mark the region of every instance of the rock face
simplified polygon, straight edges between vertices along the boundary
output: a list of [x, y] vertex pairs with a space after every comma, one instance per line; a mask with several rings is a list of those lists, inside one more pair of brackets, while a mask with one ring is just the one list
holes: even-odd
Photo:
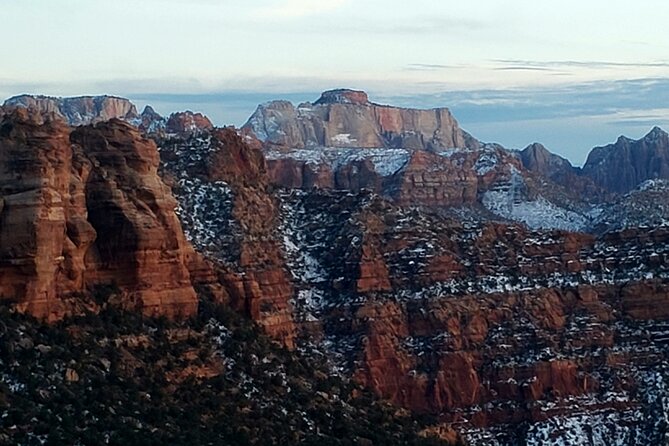
[[528, 171], [532, 172], [561, 186], [573, 195], [594, 202], [608, 198], [606, 192], [602, 187], [595, 184], [593, 180], [582, 175], [581, 169], [575, 167], [567, 160], [551, 152], [542, 145], [538, 143], [533, 143], [519, 153], [523, 165]]
[[214, 126], [207, 117], [200, 113], [194, 113], [190, 111], [172, 113], [166, 123], [166, 131], [170, 133], [185, 134], [199, 133], [205, 130], [212, 130]]
[[[652, 410], [636, 390], [664, 393], [648, 376], [649, 370], [660, 371], [665, 352], [657, 358], [655, 338], [647, 330], [657, 330], [660, 340], [666, 316], [660, 309], [668, 288], [669, 232], [664, 228], [630, 230], [601, 237], [563, 232], [529, 231], [519, 226], [498, 224], [472, 225], [393, 206], [376, 198], [343, 193], [313, 191], [283, 196], [285, 249], [297, 290], [295, 312], [311, 332], [328, 341], [325, 347], [356, 379], [396, 404], [416, 411], [437, 414], [444, 423], [452, 423], [474, 444], [489, 444], [482, 435], [496, 430], [509, 436], [506, 424], [528, 423], [532, 430], [503, 445], [542, 438], [545, 420], [569, 420], [559, 428], [569, 431], [568, 423], [588, 423], [584, 412], [606, 413], [611, 419], [638, 420], [637, 439], [660, 433], [644, 422], [644, 410]], [[597, 429], [615, 429], [616, 422], [595, 422]], [[568, 402], [573, 399], [580, 401], [575, 408]]]
[[[529, 229], [519, 225], [447, 217], [428, 206], [416, 208], [414, 203], [482, 203], [514, 209], [516, 196], [547, 192], [539, 187], [541, 162], [535, 172], [525, 173], [519, 157], [496, 146], [442, 151], [387, 149], [377, 154], [363, 148], [297, 149], [263, 149], [270, 161], [264, 162], [261, 149], [243, 148], [243, 138], [213, 134], [210, 139], [172, 140], [161, 145], [161, 152], [174, 172], [192, 172], [181, 177], [182, 219], [195, 245], [226, 265], [245, 265], [227, 276], [231, 298], [286, 345], [318, 349], [334, 366], [396, 405], [436, 416], [440, 424], [433, 429], [454, 438], [453, 429], [471, 444], [541, 444], [551, 432], [568, 443], [588, 424], [609, 443], [618, 438], [637, 438], [637, 444], [652, 444], [662, 433], [650, 414], [660, 410], [646, 395], [666, 395], [655, 375], [666, 376], [661, 364], [668, 358], [661, 348], [667, 317], [662, 310], [669, 287], [669, 233], [666, 226], [611, 228], [603, 235]], [[273, 193], [267, 185], [283, 177], [285, 190]], [[366, 103], [358, 94], [346, 102]], [[339, 92], [325, 102], [342, 102]], [[192, 197], [198, 197], [195, 206], [186, 207]], [[388, 191], [385, 199], [371, 191]], [[194, 176], [208, 181], [187, 183]], [[538, 209], [522, 208], [532, 216]]]
[[274, 101], [260, 106], [243, 127], [252, 130], [255, 135], [267, 144], [291, 148], [321, 147], [393, 148], [428, 149], [461, 148], [475, 146], [476, 142], [462, 131], [448, 109], [444, 108], [429, 110], [404, 109], [370, 103], [365, 92], [349, 90], [333, 90], [325, 92], [315, 103], [305, 103], [295, 107], [292, 103], [285, 101]]
[[179, 213], [186, 227], [186, 234], [196, 247], [218, 263], [219, 274], [227, 297], [233, 306], [247, 314], [264, 327], [267, 332], [290, 348], [295, 347], [296, 330], [291, 303], [294, 291], [280, 240], [276, 238], [279, 224], [279, 204], [270, 191], [265, 160], [260, 150], [250, 148], [232, 128], [214, 130], [205, 134], [174, 134], [159, 140], [166, 175], [173, 176], [175, 184], [174, 192], [180, 200]]
[[134, 128], [119, 120], [81, 127], [73, 131], [64, 123], [57, 120], [42, 121], [40, 116], [19, 109], [3, 118], [0, 124], [0, 191], [3, 205], [0, 214], [0, 295], [15, 302], [19, 308], [36, 316], [54, 320], [74, 311], [72, 306], [81, 301], [78, 297], [94, 291], [99, 285], [113, 285], [119, 288], [121, 304], [151, 315], [188, 316], [196, 311], [197, 301], [186, 264], [187, 245], [174, 210], [176, 202], [157, 174], [158, 154], [154, 144], [142, 138]]
[[[458, 207], [482, 209], [504, 219], [521, 221], [533, 227], [546, 227], [582, 230], [587, 224], [582, 195], [568, 191], [565, 186], [573, 189], [573, 177], [589, 192], [597, 188], [588, 181], [573, 174], [547, 184], [544, 173], [548, 168], [549, 152], [535, 150], [534, 162], [528, 162], [530, 170], [526, 170], [517, 154], [495, 144], [483, 144], [464, 132], [447, 109], [417, 110], [378, 105], [371, 102], [363, 91], [333, 90], [324, 93], [314, 104], [306, 103], [295, 107], [287, 101], [276, 101], [260, 106], [241, 131], [248, 142], [256, 142], [258, 137], [265, 153], [270, 183], [282, 187], [308, 189], [314, 188], [356, 191], [369, 189], [401, 205], [420, 206], [443, 210]], [[529, 218], [529, 214], [544, 215], [541, 219]]]
[[21, 95], [6, 100], [4, 105], [8, 107], [19, 107], [31, 109], [31, 113], [42, 115], [54, 114], [62, 118], [73, 126], [83, 125], [105, 121], [116, 118], [137, 124], [140, 117], [134, 105], [128, 99], [110, 96], [89, 96], [62, 98], [43, 96]]
[[551, 177], [570, 173], [574, 169], [569, 161], [551, 152], [539, 143], [533, 143], [520, 152], [520, 156], [523, 164], [528, 170], [536, 172], [547, 177]]
[[[633, 436], [639, 445], [652, 443], [663, 431], [652, 422], [658, 408], [644, 395], [666, 395], [655, 374], [666, 375], [661, 366], [668, 357], [661, 347], [666, 331], [664, 308], [669, 290], [669, 233], [666, 227], [632, 228], [599, 236], [559, 231], [533, 231], [518, 225], [464, 222], [389, 202], [364, 191], [294, 190], [287, 190], [264, 202], [246, 195], [242, 201], [254, 204], [251, 212], [235, 212], [238, 201], [231, 197], [219, 221], [202, 214], [186, 225], [198, 246], [225, 261], [238, 262], [243, 251], [226, 233], [241, 231], [236, 240], [253, 235], [266, 249], [262, 262], [247, 263], [245, 276], [269, 266], [280, 275], [265, 279], [267, 283], [284, 283], [278, 293], [275, 285], [264, 289], [272, 304], [262, 304], [261, 294], [245, 290], [251, 315], [271, 330], [280, 321], [291, 320], [291, 344], [316, 346], [336, 367], [398, 406], [437, 416], [445, 432], [452, 426], [471, 444], [537, 444], [553, 431], [567, 442], [587, 424], [602, 434], [605, 442]], [[265, 181], [260, 153], [230, 148], [225, 165], [234, 165], [233, 159], [248, 159], [246, 183]], [[197, 208], [215, 208], [225, 201], [202, 185], [181, 196], [198, 197]], [[216, 153], [209, 147], [190, 147], [191, 153]], [[261, 232], [254, 227], [266, 221], [277, 221]], [[277, 330], [272, 332], [282, 340], [287, 331]], [[255, 301], [267, 312], [253, 310]], [[279, 302], [289, 301], [278, 314]], [[239, 225], [230, 229], [230, 218]], [[239, 252], [233, 259], [226, 253]], [[248, 215], [258, 215], [255, 223]]]
[[165, 132], [166, 124], [166, 119], [154, 110], [151, 106], [147, 105], [142, 112], [140, 116], [141, 121], [138, 126], [141, 131], [146, 134], [162, 134]]
[[613, 144], [601, 147], [597, 147], [592, 150], [583, 168], [583, 175], [587, 176], [600, 186], [610, 191], [621, 193], [627, 193], [646, 180], [653, 179], [669, 179], [669, 135], [659, 127], [655, 127], [645, 136], [637, 141], [622, 136]]

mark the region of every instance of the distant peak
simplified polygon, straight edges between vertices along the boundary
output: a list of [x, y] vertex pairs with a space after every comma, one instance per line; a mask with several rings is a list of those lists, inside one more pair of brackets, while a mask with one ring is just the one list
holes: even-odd
[[369, 104], [369, 99], [367, 93], [363, 91], [347, 89], [334, 89], [322, 93], [320, 98], [313, 104], [317, 105], [332, 104], [336, 103], [341, 104], [348, 104], [365, 105]]
[[156, 112], [152, 106], [148, 105], [146, 105], [143, 110], [142, 113], [143, 114], [155, 114]]
[[654, 126], [651, 130], [644, 138], [645, 139], [654, 139], [668, 135], [665, 131], [658, 126]]
[[548, 150], [543, 144], [536, 142], [534, 142], [526, 147], [523, 151], [530, 152], [548, 152]]

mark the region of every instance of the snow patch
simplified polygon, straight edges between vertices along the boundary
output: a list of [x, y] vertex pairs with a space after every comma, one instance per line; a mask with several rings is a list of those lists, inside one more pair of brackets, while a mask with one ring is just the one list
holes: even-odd
[[345, 144], [352, 144], [358, 141], [354, 138], [351, 138], [351, 134], [345, 133], [347, 134], [338, 134], [332, 137], [331, 140], [333, 143], [342, 145]]
[[410, 151], [403, 149], [367, 148], [348, 148], [314, 147], [313, 148], [295, 149], [286, 151], [274, 150], [269, 150], [265, 152], [266, 159], [270, 160], [285, 159], [292, 159], [314, 165], [326, 165], [335, 171], [349, 164], [357, 161], [370, 160], [378, 174], [385, 177], [393, 175], [401, 169], [409, 161], [410, 155]]
[[529, 202], [523, 195], [524, 181], [519, 171], [512, 166], [509, 180], [505, 182], [499, 182], [483, 194], [482, 205], [495, 214], [507, 219], [521, 222], [533, 229], [560, 229], [574, 231], [582, 230], [587, 225], [588, 221], [586, 217], [570, 210], [560, 207], [540, 196]]

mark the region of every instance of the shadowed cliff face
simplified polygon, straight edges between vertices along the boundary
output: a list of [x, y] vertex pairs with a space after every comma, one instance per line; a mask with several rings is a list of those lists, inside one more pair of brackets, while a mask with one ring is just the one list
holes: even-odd
[[0, 192], [3, 204], [0, 216], [0, 255], [1, 259], [0, 292], [4, 298], [16, 301], [20, 308], [34, 315], [52, 320], [77, 310], [71, 306], [82, 304], [75, 297], [86, 294], [97, 286], [113, 284], [120, 288], [122, 305], [138, 309], [147, 314], [187, 317], [197, 309], [197, 302], [186, 264], [186, 256], [189, 248], [183, 237], [180, 224], [173, 210], [177, 203], [157, 174], [158, 154], [154, 143], [142, 138], [134, 127], [115, 120], [72, 130], [59, 120], [46, 121], [24, 110], [18, 110], [2, 118], [0, 125]]
[[583, 168], [583, 174], [591, 179], [600, 186], [612, 192], [621, 193], [629, 192], [643, 182], [650, 179], [669, 179], [669, 135], [659, 127], [655, 127], [645, 136], [637, 141], [622, 136], [613, 144], [595, 148], [591, 152]]

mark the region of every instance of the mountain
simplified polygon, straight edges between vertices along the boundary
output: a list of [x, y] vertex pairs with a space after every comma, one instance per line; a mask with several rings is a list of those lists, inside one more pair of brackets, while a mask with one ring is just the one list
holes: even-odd
[[[162, 441], [221, 442], [233, 444], [384, 444], [429, 444], [441, 440], [473, 445], [564, 444], [660, 445], [667, 436], [669, 361], [669, 228], [665, 223], [666, 184], [651, 180], [626, 195], [589, 199], [568, 188], [570, 175], [590, 180], [537, 144], [520, 153], [465, 137], [464, 147], [452, 147], [426, 130], [420, 140], [430, 144], [404, 147], [401, 139], [422, 132], [423, 124], [405, 116], [435, 116], [435, 112], [394, 109], [403, 121], [399, 139], [379, 137], [380, 147], [359, 147], [338, 137], [338, 146], [317, 146], [330, 141], [309, 136], [334, 125], [363, 139], [373, 134], [375, 107], [363, 92], [335, 89], [310, 105], [317, 115], [306, 124], [265, 104], [256, 123], [243, 129], [180, 126], [173, 131], [140, 131], [118, 119], [72, 129], [54, 116], [31, 115], [30, 110], [8, 110], [0, 125], [0, 163], [7, 178], [0, 221], [1, 250], [5, 303], [14, 309], [61, 321], [48, 327], [14, 312], [1, 313], [0, 347], [6, 360], [0, 362], [0, 404], [19, 408], [0, 420], [0, 439], [23, 439], [36, 432], [57, 441], [75, 431], [121, 439], [154, 437]], [[178, 282], [187, 286], [180, 294], [196, 305], [178, 311], [168, 298], [153, 306], [149, 297]], [[48, 309], [69, 304], [53, 317], [39, 301], [44, 294], [24, 294], [20, 283], [47, 283]], [[11, 204], [25, 190], [36, 190], [41, 199]], [[147, 122], [168, 124], [149, 109], [142, 112]], [[82, 287], [67, 287], [67, 277], [77, 278], [83, 269]], [[274, 128], [276, 138], [256, 133], [253, 127]], [[68, 416], [44, 435], [56, 414]], [[245, 328], [240, 314], [257, 325], [258, 330]], [[100, 404], [90, 388], [110, 396]], [[285, 146], [288, 140], [304, 142], [304, 146]], [[138, 318], [140, 313], [168, 318]], [[449, 128], [460, 129], [453, 117]]]
[[17, 109], [0, 120], [0, 193], [2, 200], [0, 219], [0, 294], [7, 299], [15, 299], [20, 308], [36, 316], [54, 320], [77, 311], [69, 305], [77, 303], [77, 296], [113, 282], [121, 289], [119, 297], [126, 305], [144, 313], [174, 317], [193, 315], [198, 307], [188, 268], [189, 257], [195, 255], [183, 236], [180, 224], [173, 210], [176, 202], [157, 174], [159, 159], [155, 144], [141, 137], [139, 131], [118, 119], [73, 129], [60, 120], [41, 121], [41, 117], [23, 109]]
[[88, 96], [63, 98], [57, 97], [26, 95], [21, 95], [7, 99], [3, 105], [4, 109], [22, 108], [29, 109], [33, 115], [45, 117], [53, 115], [62, 119], [72, 126], [80, 126], [117, 119], [125, 121], [137, 127], [147, 134], [164, 132], [173, 133], [195, 133], [213, 128], [211, 121], [204, 115], [190, 111], [173, 112], [169, 117], [164, 117], [159, 114], [150, 106], [146, 106], [140, 115], [134, 105], [129, 99], [111, 96]]
[[[179, 204], [158, 174], [159, 154], [155, 143], [141, 136], [137, 128], [117, 119], [72, 128], [57, 115], [18, 107], [0, 117], [0, 411], [0, 444], [212, 444], [333, 444], [444, 445], [423, 429], [426, 424], [407, 411], [401, 413], [331, 367], [329, 358], [283, 349], [238, 314], [230, 312], [234, 305], [249, 304], [249, 314], [257, 319], [272, 312], [272, 296], [265, 296], [280, 270], [262, 269], [278, 251], [272, 253], [263, 215], [271, 215], [272, 200], [249, 168], [262, 165], [262, 154], [254, 157], [232, 129], [218, 131], [223, 149], [213, 151], [214, 166], [203, 179], [215, 182], [230, 174], [243, 195], [234, 214], [250, 237], [241, 242], [239, 265], [211, 264], [193, 250], [174, 211], [188, 207], [187, 197]], [[276, 339], [291, 347], [288, 332], [275, 331]], [[258, 273], [245, 276], [235, 272], [241, 268], [255, 268]], [[196, 138], [188, 126], [181, 137]], [[199, 234], [197, 227], [188, 226], [189, 234]], [[196, 221], [182, 214], [186, 224]]]
[[338, 89], [324, 92], [315, 103], [303, 103], [296, 107], [292, 103], [285, 101], [273, 101], [259, 106], [243, 127], [252, 130], [258, 138], [269, 144], [290, 148], [323, 147], [334, 147], [431, 149], [435, 150], [459, 147], [477, 147], [477, 142], [463, 131], [459, 127], [449, 110], [445, 108], [427, 110], [405, 109], [377, 104], [370, 102], [366, 93], [361, 91]]
[[589, 178], [582, 175], [581, 169], [575, 167], [566, 159], [549, 151], [549, 150], [539, 143], [533, 143], [519, 153], [523, 165], [526, 169], [563, 187], [566, 191], [591, 202], [596, 202], [607, 198], [607, 193], [602, 187], [598, 186]]
[[[660, 421], [667, 412], [665, 335], [669, 294], [669, 232], [665, 226], [632, 226], [598, 235], [551, 230], [532, 230], [523, 225], [486, 219], [471, 220], [467, 214], [445, 213], [378, 195], [368, 188], [275, 188], [269, 153], [275, 150], [246, 144], [249, 136], [226, 129], [189, 137], [172, 136], [158, 142], [166, 175], [174, 177], [182, 222], [196, 250], [228, 267], [226, 277], [239, 279], [238, 292], [230, 293], [232, 305], [247, 314], [283, 344], [300, 351], [312, 348], [333, 361], [332, 367], [400, 407], [435, 417], [428, 432], [446, 432], [473, 445], [544, 444], [549, 438], [570, 445], [588, 428], [597, 444], [657, 444], [667, 432]], [[532, 218], [547, 219], [546, 215], [527, 210]], [[541, 181], [530, 174], [523, 174], [522, 181]], [[415, 171], [430, 169], [433, 164], [427, 163]], [[432, 152], [416, 149], [418, 157]], [[482, 154], [465, 148], [462, 153]]]
[[116, 118], [135, 123], [140, 117], [135, 106], [128, 99], [111, 96], [86, 96], [66, 98], [60, 98], [44, 96], [22, 95], [7, 99], [3, 106], [28, 108], [41, 115], [48, 114], [54, 114], [64, 119], [70, 125], [76, 126], [89, 124]]
[[537, 176], [523, 168], [517, 154], [498, 145], [481, 143], [460, 128], [456, 120], [446, 108], [427, 110], [406, 109], [370, 103], [366, 93], [352, 90], [325, 91], [316, 102], [301, 104], [296, 107], [285, 101], [274, 101], [260, 106], [241, 130], [247, 141], [263, 147], [271, 183], [282, 187], [307, 189], [314, 188], [359, 191], [367, 188], [402, 205], [423, 206], [440, 210], [462, 207], [489, 218], [521, 221], [533, 227], [581, 229], [587, 225], [586, 206], [581, 197], [558, 184], [548, 184], [540, 171]]
[[669, 135], [658, 127], [654, 127], [647, 135], [638, 140], [632, 140], [621, 135], [614, 144], [595, 148], [591, 151], [583, 168], [583, 175], [591, 179], [598, 185], [610, 191], [618, 193], [627, 193], [643, 182], [650, 179], [669, 179]]

